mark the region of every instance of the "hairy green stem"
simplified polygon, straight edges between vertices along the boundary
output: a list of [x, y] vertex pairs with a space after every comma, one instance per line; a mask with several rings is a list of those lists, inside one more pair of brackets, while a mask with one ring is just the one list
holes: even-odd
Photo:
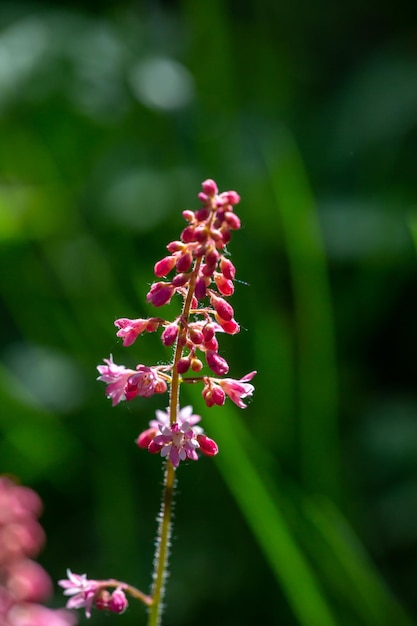
[[[152, 591], [152, 603], [149, 609], [148, 620], [148, 626], [159, 626], [161, 619], [166, 575], [168, 563], [174, 498], [175, 476], [175, 469], [169, 460], [167, 460], [164, 478], [163, 492], [156, 545], [154, 564], [154, 577]], [[201, 256], [196, 262], [193, 270], [179, 323], [179, 333], [175, 348], [170, 393], [169, 413], [171, 426], [176, 422], [179, 408], [179, 400], [180, 378], [176, 367], [183, 354], [183, 344], [181, 340], [182, 334], [186, 328], [189, 318], [196, 280], [202, 260]]]

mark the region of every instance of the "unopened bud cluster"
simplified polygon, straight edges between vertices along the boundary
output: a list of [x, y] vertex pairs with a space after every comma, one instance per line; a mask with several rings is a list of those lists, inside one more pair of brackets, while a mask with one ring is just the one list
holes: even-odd
[[[187, 210], [182, 213], [187, 225], [183, 230], [179, 239], [167, 244], [169, 254], [155, 264], [154, 273], [158, 280], [152, 284], [146, 299], [157, 308], [168, 304], [176, 293], [183, 299], [182, 313], [172, 320], [156, 317], [134, 319], [122, 318], [115, 321], [118, 337], [122, 338], [124, 347], [132, 345], [140, 334], [161, 330], [161, 341], [165, 347], [175, 346], [177, 357], [171, 365], [152, 365], [138, 364], [134, 370], [114, 363], [112, 356], [98, 367], [99, 379], [107, 384], [106, 393], [114, 405], [124, 400], [130, 401], [137, 396], [147, 397], [166, 392], [173, 379], [174, 371], [180, 383], [201, 383], [203, 397], [207, 406], [223, 405], [227, 395], [240, 409], [245, 407], [243, 399], [252, 395], [254, 389], [250, 381], [256, 373], [251, 372], [239, 380], [223, 377], [229, 373], [229, 364], [219, 352], [218, 333], [235, 335], [241, 329], [234, 318], [234, 309], [227, 300], [234, 292], [235, 267], [227, 255], [226, 247], [230, 240], [232, 230], [240, 229], [240, 221], [233, 209], [240, 199], [235, 191], [219, 193], [214, 181], [206, 180], [199, 195], [202, 207], [195, 211]], [[198, 452], [211, 456], [217, 453], [217, 445], [201, 432], [197, 433], [192, 423], [182, 418], [181, 414], [172, 424], [168, 415], [139, 436], [138, 445], [169, 459], [176, 468], [181, 460], [198, 458]], [[204, 374], [202, 369], [206, 366], [216, 376]]]

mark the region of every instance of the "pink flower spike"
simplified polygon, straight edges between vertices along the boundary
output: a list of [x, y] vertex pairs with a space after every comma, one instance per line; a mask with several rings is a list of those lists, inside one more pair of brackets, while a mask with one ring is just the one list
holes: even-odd
[[106, 396], [112, 399], [112, 405], [115, 406], [121, 401], [126, 399], [125, 390], [130, 377], [135, 374], [135, 370], [128, 369], [123, 366], [116, 365], [113, 361], [112, 355], [110, 355], [110, 359], [104, 359], [105, 365], [100, 365], [96, 367], [100, 374], [97, 380], [107, 383], [109, 383], [106, 389]]
[[[143, 332], [148, 329], [150, 319], [136, 319], [120, 318], [114, 322], [114, 325], [120, 329], [116, 334], [119, 337], [123, 338], [123, 346], [127, 347], [133, 344], [138, 336]], [[151, 330], [156, 330], [157, 326], [153, 325], [156, 326]]]
[[88, 580], [86, 574], [80, 575], [72, 573], [71, 570], [67, 569], [67, 579], [63, 579], [57, 582], [59, 585], [64, 588], [64, 595], [72, 596], [67, 602], [66, 608], [85, 608], [85, 613], [87, 618], [91, 618], [91, 609], [93, 605], [96, 593], [100, 587], [100, 583], [95, 580]]
[[227, 378], [215, 381], [236, 405], [241, 408], [246, 408], [247, 405], [242, 402], [244, 398], [252, 396], [255, 387], [247, 381], [251, 380], [257, 372], [255, 371], [249, 373], [239, 380]]

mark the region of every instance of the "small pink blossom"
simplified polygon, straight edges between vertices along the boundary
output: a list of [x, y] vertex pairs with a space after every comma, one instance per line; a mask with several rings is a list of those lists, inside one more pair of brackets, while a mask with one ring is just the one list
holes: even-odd
[[198, 460], [198, 456], [196, 451], [199, 447], [195, 432], [187, 421], [183, 421], [181, 425], [177, 422], [170, 426], [164, 426], [160, 427], [161, 434], [156, 436], [149, 445], [149, 451], [155, 454], [160, 452], [161, 456], [168, 459], [176, 469], [181, 461], [185, 461], [187, 458], [193, 460]]
[[154, 332], [163, 321], [162, 319], [153, 317], [155, 318], [144, 319], [140, 318], [136, 319], [121, 318], [116, 320], [114, 323], [120, 330], [116, 333], [118, 337], [123, 338], [123, 346], [127, 347], [133, 344], [139, 335], [145, 331], [150, 332]]
[[252, 371], [239, 380], [228, 378], [218, 380], [217, 383], [236, 405], [241, 408], [246, 408], [247, 405], [242, 402], [244, 398], [252, 396], [254, 390], [254, 386], [248, 382], [256, 375], [256, 371]]
[[153, 454], [160, 453], [162, 457], [167, 457], [174, 467], [178, 467], [179, 463], [187, 459], [198, 460], [197, 450], [208, 456], [214, 456], [218, 451], [217, 444], [203, 434], [203, 429], [197, 425], [202, 417], [193, 413], [191, 406], [186, 406], [178, 411], [177, 421], [171, 426], [169, 413], [160, 410], [156, 410], [156, 419], [149, 422], [149, 428], [139, 435], [137, 442], [138, 447], [147, 448]]
[[106, 387], [106, 396], [112, 399], [112, 406], [116, 405], [121, 401], [126, 399], [125, 389], [130, 377], [136, 373], [135, 370], [128, 369], [123, 366], [120, 366], [114, 363], [112, 355], [110, 355], [110, 359], [104, 359], [105, 365], [100, 365], [96, 367], [100, 374], [97, 380], [110, 384]]
[[100, 587], [100, 583], [95, 580], [88, 580], [86, 574], [79, 575], [71, 572], [71, 570], [67, 569], [67, 579], [63, 579], [57, 582], [64, 590], [64, 595], [71, 596], [67, 602], [66, 608], [73, 609], [85, 608], [85, 613], [87, 618], [91, 618], [91, 611], [95, 598], [96, 594]]
[[143, 365], [138, 365], [136, 368], [137, 371], [130, 376], [127, 382], [125, 393], [126, 399], [130, 400], [137, 396], [148, 397], [158, 393], [164, 393], [167, 389], [167, 384], [165, 379], [160, 375], [158, 366], [150, 367]]

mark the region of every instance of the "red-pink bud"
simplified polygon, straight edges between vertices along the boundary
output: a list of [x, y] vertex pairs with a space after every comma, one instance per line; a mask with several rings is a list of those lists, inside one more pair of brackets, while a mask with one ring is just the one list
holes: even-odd
[[173, 277], [172, 284], [176, 287], [181, 287], [188, 283], [190, 278], [189, 274], [184, 273], [180, 273]]
[[214, 402], [212, 398], [212, 391], [210, 387], [204, 387], [202, 393], [203, 398], [207, 406], [210, 408], [214, 406]]
[[189, 370], [190, 366], [190, 358], [188, 357], [183, 357], [178, 361], [177, 366], [177, 370], [179, 374], [183, 374], [187, 372]]
[[224, 197], [227, 203], [231, 205], [235, 205], [239, 203], [240, 202], [240, 198], [239, 194], [235, 191], [226, 191], [228, 192], [223, 192], [220, 197]]
[[147, 301], [154, 305], [156, 307], [162, 306], [170, 301], [175, 290], [171, 283], [158, 282], [152, 284], [151, 288], [147, 295]]
[[207, 240], [209, 233], [207, 228], [206, 225], [200, 225], [202, 226], [198, 226], [195, 230], [195, 240], [201, 243], [205, 242]]
[[167, 275], [174, 267], [177, 259], [173, 256], [167, 256], [162, 259], [155, 264], [154, 268], [154, 272], [157, 277], [163, 277]]
[[234, 311], [231, 305], [222, 298], [215, 296], [212, 292], [210, 299], [212, 305], [219, 316], [224, 320], [228, 321], [232, 319], [234, 315]]
[[241, 223], [239, 218], [235, 213], [231, 212], [226, 212], [225, 215], [225, 220], [227, 223], [230, 229], [236, 230], [240, 228], [241, 227]]
[[192, 257], [191, 252], [187, 251], [177, 258], [176, 265], [176, 270], [179, 272], [188, 272], [192, 264]]
[[235, 266], [233, 264], [229, 259], [226, 259], [223, 255], [220, 261], [220, 270], [225, 278], [230, 280], [234, 280], [236, 272]]
[[225, 332], [232, 335], [236, 334], [240, 332], [240, 327], [239, 325], [234, 319], [226, 321], [216, 314], [215, 315], [216, 320]]
[[194, 241], [195, 226], [191, 225], [189, 226], [188, 226], [182, 231], [181, 236], [181, 240], [185, 243], [190, 243]]
[[234, 285], [232, 280], [227, 279], [221, 274], [215, 274], [214, 279], [218, 289], [221, 294], [225, 296], [231, 296], [234, 292]]
[[212, 246], [211, 245], [206, 252], [206, 259], [205, 259], [207, 264], [212, 266], [216, 266], [217, 263], [220, 255], [218, 251]]
[[140, 448], [146, 449], [154, 438], [158, 432], [158, 429], [154, 428], [148, 428], [140, 434], [135, 442]]
[[199, 444], [200, 448], [199, 449], [204, 455], [209, 456], [215, 456], [218, 452], [218, 447], [215, 441], [203, 434], [197, 435], [197, 440]]
[[214, 402], [216, 405], [221, 406], [225, 403], [225, 397], [226, 399], [225, 393], [222, 388], [216, 385], [217, 386], [213, 386], [212, 391], [212, 398]]
[[207, 363], [211, 370], [219, 376], [222, 376], [228, 373], [229, 367], [227, 361], [216, 352], [212, 351], [206, 351], [206, 359]]
[[[205, 207], [201, 209], [200, 209], [195, 212], [195, 216], [197, 221], [202, 222], [207, 220], [210, 214], [210, 209]], [[205, 203], [209, 200], [206, 195], [206, 199]]]
[[208, 179], [204, 181], [203, 180], [202, 187], [203, 192], [209, 196], [213, 196], [217, 194], [218, 193], [218, 189], [217, 185], [214, 180], [210, 179]]
[[172, 253], [178, 252], [183, 250], [185, 246], [184, 246], [183, 242], [179, 241], [171, 241], [167, 246], [168, 251]]
[[217, 352], [219, 346], [217, 338], [214, 336], [208, 341], [204, 341], [204, 348], [207, 350]]
[[108, 610], [115, 613], [120, 614], [126, 610], [128, 606], [128, 601], [125, 594], [122, 589], [118, 588], [111, 594], [110, 600], [108, 606]]
[[215, 326], [212, 324], [206, 324], [203, 328], [202, 330], [204, 338], [204, 341], [207, 342], [211, 341], [215, 335]]
[[191, 223], [194, 219], [194, 212], [190, 210], [184, 210], [182, 213], [183, 218], [187, 221]]
[[161, 335], [161, 338], [162, 342], [165, 346], [169, 346], [173, 345], [177, 337], [178, 333], [178, 325], [176, 321], [165, 328]]
[[204, 339], [204, 336], [201, 330], [191, 327], [189, 329], [189, 337], [192, 343], [197, 345], [202, 343]]
[[197, 280], [195, 286], [195, 295], [198, 300], [202, 300], [205, 298], [207, 290], [207, 285], [206, 280], [204, 277], [200, 276]]
[[163, 446], [163, 444], [157, 443], [153, 440], [149, 443], [148, 447], [148, 451], [152, 454], [158, 454], [161, 450]]
[[191, 361], [191, 368], [193, 372], [200, 372], [203, 367], [203, 364], [201, 360], [197, 358], [193, 358]]

